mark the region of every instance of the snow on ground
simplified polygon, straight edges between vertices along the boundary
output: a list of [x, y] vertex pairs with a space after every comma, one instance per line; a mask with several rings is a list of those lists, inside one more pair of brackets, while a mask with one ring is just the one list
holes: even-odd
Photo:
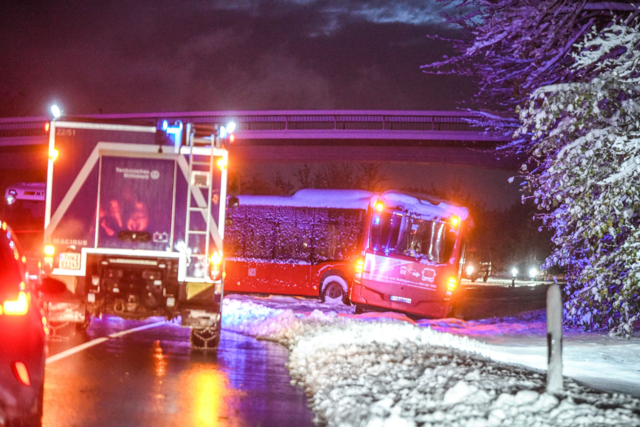
[[[318, 299], [286, 296], [230, 295], [224, 298], [255, 302], [266, 307], [277, 309], [289, 309], [299, 314], [309, 315], [312, 311], [317, 310], [327, 313], [334, 312], [341, 316], [351, 316], [355, 318], [376, 319], [382, 318], [399, 320], [438, 331], [471, 338], [485, 344], [485, 355], [496, 361], [525, 366], [545, 372], [547, 363], [546, 322], [544, 310], [522, 314], [518, 317], [485, 319], [476, 321], [466, 321], [458, 319], [443, 319], [414, 321], [399, 313], [370, 313], [354, 316], [354, 306], [347, 306], [339, 302], [332, 304], [319, 303]], [[610, 337], [601, 333], [587, 333], [580, 331], [570, 330], [564, 332], [563, 358], [564, 362], [563, 374], [595, 388], [611, 392], [618, 392], [640, 396], [640, 336], [635, 336], [628, 340]]]
[[[578, 330], [565, 330], [563, 340], [563, 374], [582, 382], [592, 387], [613, 392], [619, 392], [640, 396], [640, 337], [634, 336], [628, 340], [593, 332], [589, 333]], [[521, 314], [516, 317], [487, 319], [475, 321], [464, 321], [456, 319], [424, 320], [416, 322], [422, 326], [428, 326], [435, 330], [470, 337], [485, 343], [488, 351], [486, 355], [497, 361], [525, 366], [544, 371], [547, 365], [546, 321], [545, 310]]]
[[238, 297], [227, 299], [224, 304], [223, 325], [227, 329], [283, 344], [291, 350], [288, 366], [295, 384], [304, 387], [319, 421], [332, 426], [458, 426], [554, 426], [601, 425], [640, 426], [640, 401], [626, 395], [599, 392], [565, 379], [565, 394], [555, 396], [545, 393], [545, 374], [491, 360], [494, 350], [490, 344], [433, 329], [451, 326], [418, 324], [400, 320], [402, 315], [370, 315], [357, 316], [317, 310], [307, 313], [270, 307]]
[[225, 300], [237, 300], [254, 302], [266, 307], [277, 309], [288, 309], [298, 313], [302, 313], [309, 314], [315, 310], [326, 312], [335, 312], [341, 314], [355, 314], [355, 306], [348, 306], [343, 303], [341, 297], [334, 301], [327, 301], [327, 303], [321, 303], [318, 298], [314, 298], [294, 296], [274, 295], [246, 294], [229, 294], [225, 296]]

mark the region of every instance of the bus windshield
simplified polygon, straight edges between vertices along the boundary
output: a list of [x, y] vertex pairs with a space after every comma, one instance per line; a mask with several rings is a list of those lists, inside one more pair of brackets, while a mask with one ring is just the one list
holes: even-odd
[[448, 223], [436, 220], [432, 221], [413, 217], [394, 212], [383, 212], [373, 215], [371, 227], [371, 247], [374, 252], [389, 255], [398, 255], [409, 256], [440, 264], [448, 262], [456, 240], [457, 234]]

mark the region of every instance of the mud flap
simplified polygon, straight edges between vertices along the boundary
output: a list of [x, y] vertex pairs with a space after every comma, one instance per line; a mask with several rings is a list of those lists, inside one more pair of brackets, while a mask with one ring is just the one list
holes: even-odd
[[218, 330], [220, 323], [220, 313], [210, 312], [204, 310], [192, 309], [186, 309], [182, 311], [182, 319], [181, 326], [197, 329], [211, 329]]

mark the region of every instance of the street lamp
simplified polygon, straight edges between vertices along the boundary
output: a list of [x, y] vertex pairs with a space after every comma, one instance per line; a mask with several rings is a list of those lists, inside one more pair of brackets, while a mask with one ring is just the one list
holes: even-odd
[[52, 114], [55, 120], [56, 119], [62, 116], [62, 111], [60, 108], [57, 104], [53, 104], [50, 108]]

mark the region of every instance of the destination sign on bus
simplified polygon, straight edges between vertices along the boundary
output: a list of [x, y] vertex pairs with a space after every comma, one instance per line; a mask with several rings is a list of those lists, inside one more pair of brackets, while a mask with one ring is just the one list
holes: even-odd
[[436, 286], [434, 282], [436, 274], [435, 270], [426, 265], [413, 261], [394, 258], [372, 254], [366, 254], [363, 279], [392, 284], [415, 286], [423, 288], [436, 290]]

